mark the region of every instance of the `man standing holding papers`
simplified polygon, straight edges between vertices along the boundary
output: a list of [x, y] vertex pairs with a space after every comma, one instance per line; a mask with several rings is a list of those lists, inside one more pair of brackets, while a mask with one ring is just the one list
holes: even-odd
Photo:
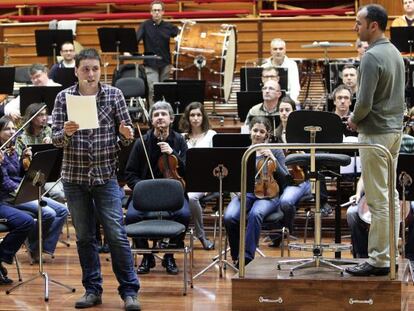
[[[64, 148], [64, 155], [62, 169], [62, 178], [64, 189], [76, 232], [78, 253], [82, 269], [82, 283], [86, 291], [83, 297], [75, 303], [75, 308], [88, 308], [102, 303], [102, 280], [98, 250], [95, 234], [95, 212], [102, 225], [110, 247], [112, 267], [119, 283], [118, 291], [125, 304], [125, 310], [141, 310], [137, 297], [139, 283], [133, 268], [133, 261], [129, 243], [126, 234], [118, 185], [116, 178], [117, 144], [119, 138], [124, 145], [130, 143], [133, 137], [133, 129], [124, 98], [120, 90], [111, 86], [99, 83], [101, 72], [101, 59], [96, 49], [84, 49], [76, 57], [75, 72], [80, 83], [64, 90], [57, 95], [52, 115], [53, 119], [52, 131], [53, 135], [53, 143], [58, 147]], [[68, 120], [67, 111], [66, 94], [82, 96], [95, 96], [99, 123], [99, 128], [89, 129], [79, 129], [79, 124], [73, 120]]]

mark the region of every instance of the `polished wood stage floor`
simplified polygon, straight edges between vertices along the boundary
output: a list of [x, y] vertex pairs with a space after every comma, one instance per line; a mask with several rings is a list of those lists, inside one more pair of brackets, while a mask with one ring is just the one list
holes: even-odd
[[[139, 296], [143, 310], [201, 310], [231, 310], [231, 279], [234, 273], [231, 269], [226, 270], [223, 279], [219, 277], [218, 268], [213, 268], [194, 281], [194, 288], [188, 290], [187, 296], [182, 296], [182, 272], [177, 276], [167, 275], [158, 260], [157, 265], [151, 273], [140, 277], [141, 287]], [[81, 273], [77, 254], [74, 234], [72, 233], [69, 247], [59, 243], [54, 260], [46, 255], [44, 269], [50, 278], [75, 288], [77, 292], [71, 293], [66, 289], [49, 282], [49, 302], [44, 302], [44, 281], [40, 278], [21, 287], [7, 296], [5, 292], [9, 286], [0, 286], [0, 310], [72, 310], [75, 302], [84, 292], [81, 282]], [[123, 304], [117, 293], [117, 282], [112, 272], [108, 254], [101, 254], [101, 260], [104, 282], [103, 305], [88, 310], [123, 310]], [[209, 264], [216, 252], [202, 250], [198, 240], [195, 244], [195, 257], [194, 268], [195, 274]], [[26, 251], [22, 248], [18, 254], [22, 272], [23, 281], [38, 273], [38, 266], [30, 265]], [[268, 248], [264, 242], [261, 248], [267, 256], [280, 256], [280, 249]], [[14, 266], [8, 265], [9, 276], [17, 282], [17, 274]], [[308, 256], [308, 254], [300, 252], [294, 252], [291, 256], [300, 257]], [[177, 264], [182, 268], [182, 257], [177, 254]], [[414, 310], [414, 298], [410, 298], [410, 306], [408, 310]], [[413, 286], [410, 285], [410, 297], [414, 294]], [[348, 253], [343, 257], [351, 257]]]

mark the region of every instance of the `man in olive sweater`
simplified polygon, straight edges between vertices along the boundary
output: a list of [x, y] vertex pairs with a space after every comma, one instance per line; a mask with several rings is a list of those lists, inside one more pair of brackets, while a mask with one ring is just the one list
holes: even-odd
[[[388, 17], [384, 8], [378, 5], [368, 5], [361, 8], [357, 14], [355, 27], [360, 39], [369, 43], [369, 47], [361, 61], [360, 67], [359, 88], [355, 108], [348, 120], [348, 126], [359, 133], [359, 142], [370, 144], [380, 144], [389, 150], [393, 158], [393, 169], [395, 173], [402, 134], [404, 102], [404, 62], [399, 52], [384, 35]], [[372, 221], [370, 228], [368, 244], [368, 261], [345, 270], [349, 273], [356, 276], [385, 275], [390, 272], [389, 221], [388, 178], [387, 162], [383, 155], [372, 149], [360, 149], [362, 176], [365, 187], [367, 202], [371, 209]], [[398, 238], [399, 222], [400, 217], [397, 190], [395, 190], [395, 233]]]

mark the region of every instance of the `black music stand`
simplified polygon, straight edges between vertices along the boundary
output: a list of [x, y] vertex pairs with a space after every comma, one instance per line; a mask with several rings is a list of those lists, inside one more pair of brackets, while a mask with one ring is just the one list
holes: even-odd
[[62, 86], [30, 86], [28, 87], [21, 87], [19, 92], [20, 96], [20, 111], [23, 116], [28, 106], [33, 103], [45, 103], [50, 114], [53, 109], [56, 97], [59, 92], [63, 89]]
[[55, 77], [54, 81], [62, 85], [63, 88], [67, 88], [73, 85], [78, 82], [78, 79], [75, 74], [75, 68], [70, 68], [60, 67], [62, 68], [57, 68], [55, 73]]
[[241, 122], [245, 121], [248, 113], [251, 108], [256, 105], [263, 102], [262, 92], [260, 91], [244, 91], [242, 92], [237, 92], [236, 94], [237, 98], [237, 102], [238, 116], [239, 117]]
[[[349, 247], [340, 244], [340, 222], [341, 212], [339, 208], [335, 208], [335, 244], [322, 244], [321, 237], [320, 185], [320, 181], [318, 171], [319, 168], [325, 166], [338, 166], [342, 164], [346, 165], [350, 163], [350, 157], [331, 153], [327, 154], [320, 153], [316, 154], [316, 148], [310, 148], [310, 154], [305, 155], [297, 154], [298, 158], [303, 158], [303, 163], [298, 162], [291, 164], [306, 165], [310, 165], [310, 172], [309, 174], [311, 181], [315, 187], [312, 187], [312, 192], [315, 196], [315, 211], [314, 242], [312, 245], [308, 244], [292, 244], [288, 246], [298, 250], [311, 251], [314, 257], [308, 259], [288, 260], [278, 262], [278, 269], [281, 269], [282, 264], [298, 263], [300, 265], [290, 268], [290, 275], [293, 276], [293, 271], [300, 269], [311, 267], [325, 267], [339, 271], [343, 275], [343, 269], [337, 264], [350, 264], [355, 262], [345, 260], [335, 259], [327, 259], [322, 256], [324, 250], [329, 250], [337, 252], [349, 250]], [[319, 111], [309, 111], [304, 110], [292, 112], [289, 116], [286, 131], [286, 138], [288, 143], [341, 143], [343, 138], [341, 119], [335, 114], [329, 112]]]
[[250, 134], [228, 133], [218, 133], [213, 136], [213, 147], [247, 147], [251, 145], [251, 143]]
[[[236, 271], [238, 270], [234, 265], [223, 258], [222, 230], [223, 228], [222, 220], [223, 212], [223, 191], [230, 192], [239, 192], [241, 187], [240, 182], [241, 178], [241, 160], [246, 148], [192, 148], [187, 151], [186, 160], [186, 173], [185, 177], [186, 183], [186, 191], [191, 192], [219, 192], [220, 196], [219, 209], [219, 236], [218, 257], [206, 267], [192, 278], [195, 279], [217, 264], [219, 265], [219, 274], [222, 278], [224, 264], [228, 265]], [[254, 181], [255, 161], [252, 156], [247, 165], [247, 183], [246, 187], [248, 192], [254, 192]]]
[[15, 67], [0, 66], [0, 81], [3, 81], [0, 85], [0, 94], [4, 94], [13, 95], [14, 87], [15, 71]]
[[119, 28], [105, 27], [97, 28], [101, 52], [117, 52], [117, 71], [119, 68], [120, 59], [118, 54], [126, 52], [133, 54], [138, 52], [138, 44], [136, 36], [135, 28]]
[[161, 100], [164, 100], [170, 103], [174, 110], [175, 114], [179, 114], [184, 112], [186, 106], [192, 102], [197, 102], [204, 103], [205, 95], [205, 80], [167, 80], [169, 81], [154, 83], [154, 102]]
[[35, 30], [35, 36], [36, 48], [37, 56], [53, 56], [53, 62], [55, 62], [56, 58], [60, 51], [61, 45], [66, 42], [70, 42], [73, 43], [73, 35], [72, 30], [48, 30], [42, 29], [40, 30]]
[[[240, 91], [261, 91], [263, 84], [261, 79], [263, 67], [242, 67], [240, 70]], [[279, 83], [282, 91], [287, 91], [288, 85], [288, 69], [284, 67], [273, 67], [278, 71], [279, 77]]]
[[412, 51], [414, 43], [414, 28], [412, 27], [391, 27], [390, 29], [391, 39], [390, 41], [395, 45], [400, 52], [405, 53], [409, 53], [411, 59], [412, 55]]
[[17, 288], [34, 280], [40, 277], [44, 278], [45, 286], [45, 291], [44, 300], [49, 301], [49, 293], [48, 286], [49, 281], [55, 284], [66, 288], [75, 293], [75, 288], [73, 288], [57, 281], [49, 278], [47, 273], [43, 269], [43, 261], [42, 256], [43, 250], [42, 227], [42, 208], [48, 204], [43, 200], [42, 189], [46, 181], [47, 181], [55, 163], [59, 152], [56, 148], [51, 150], [47, 150], [35, 153], [31, 161], [29, 168], [20, 184], [14, 202], [15, 206], [16, 205], [35, 200], [37, 199], [39, 204], [38, 209], [37, 221], [38, 225], [39, 251], [39, 273], [30, 279], [18, 284], [5, 292], [9, 294]]

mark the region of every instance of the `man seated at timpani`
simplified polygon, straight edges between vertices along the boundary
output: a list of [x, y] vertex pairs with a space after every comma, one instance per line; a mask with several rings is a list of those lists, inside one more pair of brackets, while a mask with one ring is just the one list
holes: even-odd
[[286, 45], [285, 41], [279, 38], [276, 38], [271, 41], [270, 47], [271, 57], [266, 60], [262, 66], [263, 67], [283, 67], [288, 69], [288, 78], [287, 93], [297, 104], [300, 91], [299, 71], [296, 62], [290, 59], [286, 55]]
[[[263, 103], [258, 104], [252, 107], [249, 111], [246, 118], [245, 125], [249, 125], [252, 118], [256, 116], [279, 116], [278, 109], [278, 104], [282, 94], [281, 89], [279, 84], [276, 80], [270, 79], [266, 81], [265, 80], [262, 90]], [[272, 124], [272, 131], [275, 127], [275, 124]]]
[[[36, 63], [29, 68], [29, 73], [33, 86], [61, 86], [48, 77], [48, 71], [47, 67], [42, 64]], [[8, 102], [4, 108], [4, 115], [11, 117], [15, 122], [21, 117], [20, 104], [20, 96], [18, 96], [9, 102]]]
[[414, 0], [403, 0], [403, 3], [404, 15], [398, 17], [392, 22], [391, 27], [402, 27], [413, 26], [414, 18]]
[[[149, 114], [152, 127], [141, 139], [136, 140], [129, 157], [125, 171], [127, 183], [130, 189], [134, 189], [135, 185], [142, 180], [154, 178], [163, 178], [162, 166], [158, 164], [162, 156], [174, 156], [178, 164], [177, 175], [184, 176], [186, 154], [187, 150], [187, 144], [182, 135], [172, 130], [171, 128], [174, 118], [174, 113], [170, 103], [163, 101], [157, 101], [151, 108]], [[188, 227], [190, 219], [190, 212], [187, 197], [183, 206], [180, 210], [170, 213], [171, 219], [176, 221]], [[148, 213], [136, 210], [131, 202], [129, 205], [125, 220], [126, 225], [144, 220]], [[155, 257], [151, 254], [145, 254], [140, 265], [137, 270], [137, 274], [146, 274], [150, 272], [150, 269], [155, 267]], [[179, 271], [172, 253], [165, 253], [162, 263], [168, 274], [178, 274]], [[183, 235], [168, 242], [171, 247], [180, 247], [184, 244], [185, 233]], [[142, 239], [135, 239], [134, 242], [137, 248], [149, 248], [148, 240]], [[148, 156], [146, 159], [146, 152]]]
[[[259, 241], [260, 236], [261, 226], [265, 217], [277, 211], [280, 207], [280, 196], [287, 184], [289, 174], [285, 162], [285, 157], [282, 150], [278, 149], [272, 150], [266, 148], [256, 151], [257, 176], [255, 189], [255, 193], [247, 193], [246, 198], [247, 223], [246, 232], [246, 240], [245, 263], [247, 264], [254, 259], [255, 251]], [[227, 232], [232, 258], [238, 268], [240, 231], [239, 227], [240, 223], [240, 196], [235, 196], [228, 205], [224, 214], [224, 223]], [[250, 133], [252, 145], [267, 142], [271, 134], [271, 125], [268, 119], [264, 117], [255, 117], [251, 120], [250, 127]], [[264, 174], [268, 180], [274, 180], [274, 182], [270, 182], [267, 191], [263, 191], [265, 187], [260, 187], [260, 177]]]

